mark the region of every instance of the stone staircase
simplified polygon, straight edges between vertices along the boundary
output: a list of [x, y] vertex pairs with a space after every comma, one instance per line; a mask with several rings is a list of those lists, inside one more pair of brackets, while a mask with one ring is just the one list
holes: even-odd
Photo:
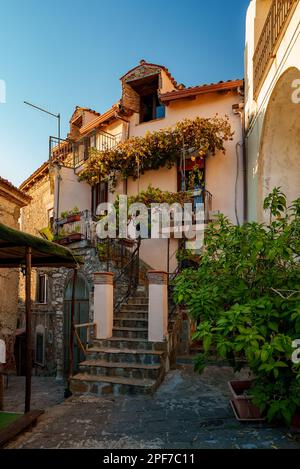
[[123, 394], [152, 394], [163, 380], [165, 373], [167, 357], [167, 345], [163, 343], [148, 343], [148, 299], [146, 287], [139, 287], [134, 296], [130, 297], [126, 304], [122, 304], [118, 312], [114, 314], [113, 335], [111, 339], [94, 339], [92, 347], [87, 350], [86, 360], [79, 364], [79, 373], [72, 377], [70, 389], [73, 394], [88, 394], [99, 395], [112, 394], [116, 395]]

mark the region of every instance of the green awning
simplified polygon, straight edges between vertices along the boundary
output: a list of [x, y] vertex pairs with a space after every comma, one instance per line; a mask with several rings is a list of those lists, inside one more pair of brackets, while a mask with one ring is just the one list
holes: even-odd
[[69, 249], [54, 243], [18, 230], [12, 228], [0, 223], [0, 268], [4, 268], [17, 267], [25, 265], [26, 248], [30, 247], [32, 251], [32, 267], [63, 267], [74, 268], [83, 263], [82, 259], [79, 257], [74, 255], [72, 251]]

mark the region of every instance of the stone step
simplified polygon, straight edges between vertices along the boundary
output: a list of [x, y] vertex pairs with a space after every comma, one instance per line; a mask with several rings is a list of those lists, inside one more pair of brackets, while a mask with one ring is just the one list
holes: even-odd
[[113, 347], [106, 347], [108, 348], [98, 347], [94, 346], [94, 347], [88, 349], [87, 352], [89, 359], [95, 359], [100, 360], [107, 361], [111, 363], [122, 362], [140, 364], [160, 364], [165, 355], [163, 351], [147, 350], [139, 349], [141, 350], [131, 349], [120, 349]]
[[126, 310], [134, 311], [132, 310], [143, 311], [148, 312], [148, 303], [142, 304], [144, 303], [138, 304], [140, 303], [131, 303], [125, 304], [124, 302], [121, 306], [120, 311], [128, 311]]
[[99, 396], [103, 395], [112, 394], [117, 396], [121, 394], [152, 394], [157, 386], [156, 380], [127, 378], [114, 376], [96, 375], [92, 375], [80, 373], [71, 378], [70, 389], [73, 394], [91, 394]]
[[80, 373], [92, 374], [93, 375], [115, 376], [131, 378], [136, 379], [158, 379], [162, 371], [162, 367], [161, 364], [149, 365], [135, 363], [117, 362], [108, 362], [104, 360], [87, 360], [80, 363], [79, 368]]
[[94, 339], [93, 345], [102, 348], [108, 348], [129, 349], [134, 349], [139, 350], [137, 349], [148, 350], [154, 350], [154, 345], [146, 339], [134, 338], [126, 338], [118, 336], [114, 336], [108, 339]]
[[148, 327], [148, 319], [145, 319], [137, 317], [128, 317], [120, 319], [118, 318], [114, 318], [113, 323], [113, 327], [124, 327], [143, 328]]
[[148, 339], [148, 328], [125, 327], [114, 327], [113, 330], [113, 336], [127, 338], [131, 338]]
[[132, 311], [128, 310], [130, 311], [119, 311], [116, 313], [114, 313], [114, 319], [127, 319], [125, 318], [132, 319], [136, 318], [143, 319], [148, 319], [148, 310], [147, 312], [141, 311]]

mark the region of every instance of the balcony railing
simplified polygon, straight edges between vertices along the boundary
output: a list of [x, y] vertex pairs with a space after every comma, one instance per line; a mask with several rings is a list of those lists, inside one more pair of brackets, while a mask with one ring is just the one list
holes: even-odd
[[106, 132], [102, 132], [98, 134], [98, 139], [96, 148], [100, 151], [109, 150], [113, 148], [119, 143], [120, 143], [122, 138], [122, 134], [120, 133], [116, 135], [113, 135]]
[[[72, 143], [66, 140], [60, 139], [56, 137], [50, 137], [49, 142], [49, 160], [52, 162], [59, 162], [62, 166], [75, 169], [82, 165], [89, 157], [89, 150], [91, 147], [89, 139], [84, 139], [80, 142]], [[122, 134], [113, 135], [106, 132], [101, 132], [97, 135], [96, 144], [96, 149], [100, 151], [109, 150], [115, 147], [122, 140]]]
[[92, 235], [91, 224], [92, 219], [90, 210], [84, 210], [86, 211], [79, 212], [75, 214], [70, 214], [64, 218], [60, 218], [55, 220], [55, 233], [56, 231], [55, 239], [56, 243], [63, 245], [67, 245], [85, 240], [91, 240]]
[[253, 59], [254, 87], [254, 96], [257, 97], [258, 92], [262, 83], [264, 76], [276, 51], [281, 33], [291, 17], [291, 13], [294, 7], [298, 2], [300, 0], [273, 0], [272, 4], [265, 23], [256, 48]]

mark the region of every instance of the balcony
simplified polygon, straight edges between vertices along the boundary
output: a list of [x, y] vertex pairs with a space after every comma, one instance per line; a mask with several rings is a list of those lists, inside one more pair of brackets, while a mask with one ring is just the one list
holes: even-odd
[[283, 32], [291, 19], [292, 13], [298, 2], [298, 0], [273, 0], [272, 4], [265, 23], [256, 48], [253, 59], [254, 94], [255, 99], [259, 92], [267, 72], [268, 72], [271, 65], [271, 61], [274, 57], [279, 46], [280, 40]]
[[75, 213], [70, 213], [60, 218], [55, 220], [55, 233], [55, 243], [62, 245], [68, 245], [79, 242], [84, 241], [90, 241], [92, 236], [91, 223], [92, 219], [91, 214], [89, 210], [79, 212]]
[[98, 133], [96, 137], [87, 137], [78, 142], [72, 142], [54, 137], [50, 137], [49, 144], [49, 160], [52, 162], [57, 162], [66, 167], [73, 169], [80, 167], [89, 157], [89, 152], [91, 148], [95, 148], [100, 151], [110, 150], [122, 141], [122, 134], [113, 135], [103, 131]]

